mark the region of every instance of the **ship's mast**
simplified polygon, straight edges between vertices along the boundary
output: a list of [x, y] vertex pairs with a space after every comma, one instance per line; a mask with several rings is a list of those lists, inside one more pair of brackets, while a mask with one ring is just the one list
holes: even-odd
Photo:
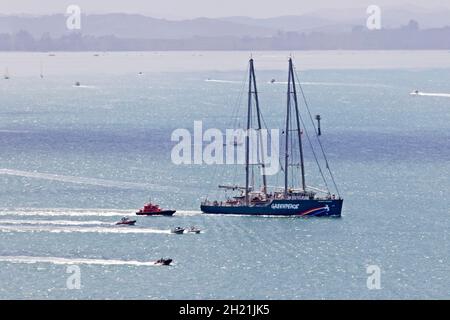
[[296, 121], [299, 147], [301, 172], [302, 188], [303, 192], [306, 190], [305, 175], [304, 164], [303, 149], [302, 145], [301, 132], [300, 120], [296, 87], [292, 60], [290, 57], [289, 62], [288, 87], [287, 94], [287, 113], [286, 117], [285, 140], [285, 188], [284, 193], [286, 198], [288, 195], [288, 185], [289, 163], [289, 140], [290, 124], [291, 102], [291, 96], [293, 97], [295, 112]]
[[246, 175], [245, 196], [246, 205], [250, 204], [249, 203], [249, 149], [249, 137], [248, 133], [250, 128], [251, 122], [251, 99], [252, 95], [251, 93], [252, 89], [251, 88], [253, 63], [253, 59], [250, 59], [249, 74], [249, 78], [248, 99], [247, 122], [247, 134], [245, 138], [246, 142], [245, 141], [246, 149], [246, 156], [245, 161], [246, 161], [245, 165]]
[[250, 173], [250, 160], [249, 156], [250, 150], [250, 138], [249, 136], [251, 127], [252, 109], [252, 102], [254, 97], [256, 108], [257, 121], [259, 137], [260, 144], [259, 153], [261, 157], [261, 162], [263, 185], [263, 193], [266, 194], [267, 192], [267, 185], [265, 168], [264, 157], [264, 151], [263, 149], [261, 117], [256, 82], [254, 67], [253, 63], [253, 59], [250, 59], [249, 64], [249, 76], [248, 99], [247, 124], [246, 145], [246, 177], [245, 196], [246, 204], [249, 205], [249, 187], [250, 181], [249, 177]]
[[285, 135], [285, 171], [284, 169], [285, 175], [285, 185], [284, 194], [285, 198], [287, 198], [288, 192], [288, 185], [289, 153], [289, 136], [290, 124], [289, 126], [290, 120], [290, 103], [291, 95], [290, 91], [291, 83], [291, 74], [289, 69], [288, 78], [287, 100], [286, 118]]
[[259, 105], [259, 101], [256, 84], [256, 79], [252, 60], [251, 65], [252, 65], [251, 69], [253, 82], [253, 92], [255, 101], [257, 116], [257, 120], [259, 139], [258, 139], [260, 143], [259, 150], [259, 154], [261, 158], [261, 168], [262, 172], [263, 188], [263, 193], [265, 194], [267, 193], [267, 189], [266, 172], [265, 168], [264, 149], [263, 151], [264, 146], [262, 138], [262, 133], [261, 114]]

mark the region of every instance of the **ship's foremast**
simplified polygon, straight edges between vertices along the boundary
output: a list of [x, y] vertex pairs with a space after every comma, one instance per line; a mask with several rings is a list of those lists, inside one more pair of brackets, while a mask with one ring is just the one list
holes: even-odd
[[256, 110], [257, 128], [259, 137], [260, 149], [259, 155], [261, 156], [261, 167], [262, 173], [263, 187], [262, 191], [265, 197], [267, 194], [267, 183], [264, 159], [264, 154], [262, 136], [262, 128], [261, 117], [255, 74], [254, 68], [253, 59], [250, 59], [249, 64], [249, 75], [248, 98], [247, 123], [246, 146], [245, 167], [246, 173], [245, 196], [245, 201], [246, 205], [249, 205], [250, 180], [250, 139], [249, 135], [252, 124], [252, 113], [253, 101], [254, 99]]

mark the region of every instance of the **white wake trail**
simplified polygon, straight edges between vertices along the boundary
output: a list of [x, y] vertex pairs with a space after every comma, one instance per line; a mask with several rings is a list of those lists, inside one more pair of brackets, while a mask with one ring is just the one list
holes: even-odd
[[171, 230], [166, 230], [146, 228], [140, 228], [132, 226], [117, 226], [108, 228], [106, 227], [69, 227], [47, 226], [14, 226], [0, 225], [0, 232], [38, 232], [61, 233], [90, 233], [113, 234], [171, 234]]
[[20, 176], [21, 177], [40, 179], [63, 182], [92, 185], [114, 188], [131, 189], [142, 189], [147, 190], [149, 189], [163, 191], [167, 190], [167, 188], [147, 183], [139, 183], [119, 181], [103, 179], [73, 176], [54, 174], [37, 172], [33, 171], [26, 171], [11, 169], [4, 168], [0, 170], [0, 175]]
[[56, 257], [44, 257], [22, 256], [0, 256], [0, 262], [19, 263], [26, 263], [30, 264], [39, 263], [48, 263], [60, 265], [86, 264], [93, 265], [120, 265], [143, 266], [157, 266], [153, 261], [144, 262], [146, 261], [122, 260], [99, 259], [95, 259], [73, 258], [75, 259]]
[[[387, 85], [381, 84], [358, 83], [351, 83], [331, 82], [299, 82], [301, 83], [296, 82], [297, 85], [316, 86], [328, 86], [349, 87], [388, 87]], [[275, 84], [286, 85], [289, 83], [286, 81], [277, 81], [273, 82], [269, 81], [268, 83], [271, 84]]]
[[31, 209], [33, 208], [25, 209], [10, 209], [6, 208], [0, 210], [0, 216], [22, 216], [26, 217], [39, 216], [45, 217], [50, 216], [56, 216], [61, 217], [65, 216], [70, 217], [87, 217], [91, 216], [110, 217], [136, 216], [133, 209], [125, 210], [116, 210], [94, 209], [50, 209]]
[[242, 83], [239, 81], [227, 80], [211, 79], [206, 79], [205, 82], [209, 82], [222, 83]]
[[434, 93], [416, 92], [411, 92], [410, 95], [417, 96], [422, 96], [439, 97], [450, 97], [450, 93]]
[[57, 225], [64, 226], [62, 225], [72, 226], [95, 225], [101, 225], [108, 226], [115, 225], [115, 223], [108, 222], [102, 221], [85, 221], [63, 220], [27, 220], [11, 219], [9, 220], [0, 220], [0, 225]]
[[[136, 209], [125, 209], [121, 210], [117, 209], [112, 210], [100, 209], [74, 209], [66, 208], [62, 209], [56, 208], [41, 209], [27, 208], [17, 208], [19, 209], [11, 208], [2, 208], [0, 211], [0, 216], [16, 216], [31, 217], [35, 216], [44, 217], [50, 216], [67, 217], [87, 217], [91, 216], [104, 217], [136, 217], [135, 213]], [[200, 215], [202, 211], [192, 210], [177, 210], [174, 216], [189, 216]]]

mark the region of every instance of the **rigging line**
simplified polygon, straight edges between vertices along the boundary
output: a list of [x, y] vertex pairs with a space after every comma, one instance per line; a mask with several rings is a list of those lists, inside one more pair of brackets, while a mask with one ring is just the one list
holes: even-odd
[[322, 144], [320, 138], [319, 138], [317, 129], [314, 123], [314, 121], [311, 113], [309, 107], [307, 100], [302, 87], [300, 83], [300, 79], [297, 72], [296, 68], [294, 66], [295, 73], [298, 80], [298, 85], [300, 89], [308, 114], [315, 132], [316, 137], [318, 142], [323, 156], [326, 164], [326, 167], [329, 173], [339, 198], [340, 198], [340, 193], [334, 178], [334, 176], [329, 165], [329, 163]]
[[320, 165], [318, 158], [307, 130], [306, 129], [305, 122], [304, 124], [303, 118], [299, 112], [299, 118], [301, 122], [304, 129], [303, 131], [305, 134], [307, 138], [309, 144], [316, 163], [323, 181], [328, 192], [329, 194], [330, 192], [327, 181], [326, 182], [325, 176]]
[[238, 96], [236, 100], [235, 107], [233, 110], [232, 115], [232, 120], [234, 120], [234, 122], [232, 124], [232, 128], [235, 128], [237, 124], [238, 120], [238, 116], [241, 105], [243, 94], [246, 86], [248, 75], [249, 74], [245, 73], [242, 83], [242, 85]]
[[[237, 128], [240, 121], [238, 119], [239, 112], [242, 108], [242, 98], [247, 84], [248, 74], [249, 73], [245, 72], [244, 75], [241, 88], [239, 94], [239, 95], [236, 101], [236, 106], [235, 111], [233, 114], [234, 121], [231, 128], [234, 129], [234, 128], [241, 129], [243, 128]], [[236, 183], [237, 179], [238, 166], [234, 165], [232, 178], [232, 182], [233, 186]], [[237, 153], [237, 149], [233, 141], [233, 162], [235, 158], [238, 159]], [[247, 65], [247, 70], [249, 67], [249, 62]]]
[[[297, 169], [295, 165], [296, 161], [296, 157], [299, 151], [300, 150], [296, 150], [296, 145], [294, 140], [296, 139], [295, 135], [291, 133], [290, 138], [290, 148], [292, 155], [291, 153], [290, 160], [290, 165], [292, 173], [296, 173], [291, 175], [291, 182], [292, 188], [296, 189], [295, 188], [296, 184], [296, 180], [298, 172], [298, 166]], [[294, 111], [292, 104], [291, 103], [290, 110], [291, 108], [290, 125], [290, 131], [293, 132], [297, 129], [293, 129], [295, 124], [295, 120], [293, 115]]]
[[[237, 98], [236, 98], [234, 107], [232, 113], [231, 119], [229, 120], [230, 122], [233, 126], [234, 127], [237, 121], [237, 115], [239, 112], [240, 107], [247, 77], [247, 72], [245, 72], [245, 73], [240, 91]], [[219, 189], [215, 188], [208, 189], [207, 196], [208, 199], [211, 194], [211, 191], [214, 190], [217, 192], [215, 192], [216, 196], [219, 196]], [[216, 164], [213, 173], [213, 177], [216, 177], [217, 174], [219, 169], [219, 165]], [[227, 166], [223, 166], [221, 172], [222, 174], [225, 169], [223, 168]], [[248, 68], [248, 63], [247, 65], [247, 70]], [[233, 99], [229, 99], [229, 101], [231, 100]]]
[[[281, 172], [285, 172], [284, 169], [285, 171], [283, 164], [284, 166], [282, 159], [281, 160], [281, 155], [280, 153], [278, 159], [281, 170]], [[285, 119], [281, 118], [281, 125], [280, 123], [279, 128], [283, 128], [283, 127], [284, 125], [284, 120]], [[284, 98], [285, 97], [281, 98], [281, 105], [285, 104], [284, 103]], [[282, 135], [284, 131], [284, 130], [285, 129], [282, 129]], [[281, 143], [279, 142], [280, 143], [280, 147], [282, 147]], [[281, 141], [284, 141], [284, 139], [281, 139]], [[278, 178], [277, 176], [277, 180], [278, 182]]]
[[[273, 142], [272, 138], [271, 133], [266, 122], [262, 112], [260, 114], [264, 125], [267, 131], [268, 137], [270, 139], [270, 143], [274, 143]], [[279, 155], [278, 160], [281, 171], [282, 172], [284, 172], [284, 169], [281, 157]], [[283, 120], [282, 123], [280, 126], [281, 127], [283, 127]], [[281, 141], [276, 142], [279, 144], [280, 142]], [[278, 175], [277, 178], [278, 180]], [[281, 144], [280, 145], [281, 147]]]

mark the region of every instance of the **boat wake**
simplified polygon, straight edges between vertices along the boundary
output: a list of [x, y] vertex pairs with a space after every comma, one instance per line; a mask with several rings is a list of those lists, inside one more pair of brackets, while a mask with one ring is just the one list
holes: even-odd
[[87, 85], [72, 85], [72, 87], [77, 88], [83, 88], [92, 89], [96, 88], [95, 86]]
[[92, 225], [96, 225], [111, 226], [116, 224], [112, 223], [103, 221], [85, 221], [63, 220], [24, 220], [12, 219], [10, 220], [0, 220], [0, 225], [46, 225], [75, 226]]
[[191, 210], [177, 210], [174, 216], [192, 216], [201, 215], [202, 213], [201, 211]]
[[[299, 84], [303, 85], [312, 86], [329, 86], [352, 87], [388, 87], [387, 85], [381, 84], [359, 83], [353, 83], [331, 82], [302, 82]], [[209, 79], [206, 79], [205, 82], [222, 83], [230, 83], [234, 84], [237, 83], [241, 83], [243, 82], [232, 80]], [[267, 84], [287, 85], [289, 83], [286, 81], [277, 81], [271, 80], [273, 81], [268, 81]]]
[[445, 97], [450, 98], [450, 93], [430, 93], [420, 92], [414, 91], [416, 92], [411, 92], [410, 95], [417, 96], [422, 96], [439, 97]]
[[47, 180], [80, 184], [93, 185], [112, 188], [129, 189], [142, 189], [146, 190], [151, 189], [157, 191], [165, 191], [167, 188], [155, 185], [146, 183], [139, 183], [119, 181], [84, 177], [71, 176], [65, 175], [53, 174], [30, 171], [24, 171], [4, 168], [0, 170], [0, 175], [6, 175], [24, 177], [28, 178], [43, 179]]
[[206, 79], [205, 82], [209, 82], [222, 83], [242, 83], [239, 81], [228, 80], [212, 79]]
[[59, 265], [89, 264], [90, 265], [117, 265], [140, 266], [158, 266], [152, 261], [145, 262], [145, 261], [124, 260], [102, 259], [95, 259], [73, 258], [49, 257], [18, 256], [0, 256], [0, 262], [19, 263], [25, 263], [29, 264], [40, 263], [47, 263]]
[[10, 209], [6, 208], [0, 210], [0, 216], [65, 216], [83, 217], [92, 216], [106, 217], [129, 216], [135, 216], [133, 209], [125, 210], [118, 210], [96, 209], [35, 209], [30, 208], [30, 209], [25, 208], [23, 209]]
[[[63, 216], [72, 217], [87, 217], [91, 216], [104, 217], [122, 217], [126, 216], [129, 217], [136, 216], [135, 211], [137, 209], [115, 209], [111, 210], [105, 209], [82, 209], [60, 208], [45, 208], [41, 209], [29, 208], [4, 208], [0, 210], [0, 216], [20, 216], [25, 217], [40, 216], [45, 217], [50, 216], [65, 217]], [[188, 210], [177, 210], [174, 216], [191, 216], [200, 215], [202, 211]]]
[[[380, 84], [360, 83], [352, 83], [332, 82], [300, 82], [302, 83], [297, 83], [297, 84], [309, 86], [329, 86], [348, 87], [388, 87], [388, 85]], [[279, 84], [286, 85], [289, 83], [286, 81], [278, 81], [272, 82], [270, 81], [267, 83], [272, 84]]]
[[63, 227], [55, 226], [23, 226], [25, 225], [16, 226], [0, 225], [0, 232], [38, 232], [61, 233], [90, 233], [113, 234], [171, 234], [171, 230], [165, 230], [148, 228], [126, 227], [122, 226], [106, 227], [73, 227], [67, 226]]

